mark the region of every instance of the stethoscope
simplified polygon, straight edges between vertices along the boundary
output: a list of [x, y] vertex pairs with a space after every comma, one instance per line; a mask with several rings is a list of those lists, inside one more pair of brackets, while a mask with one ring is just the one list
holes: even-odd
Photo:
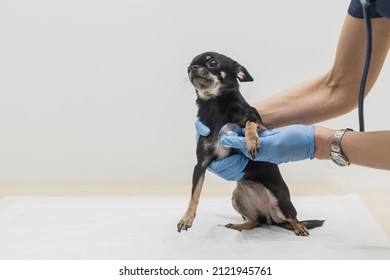
[[360, 132], [365, 130], [364, 119], [364, 103], [366, 83], [370, 65], [372, 52], [372, 38], [371, 19], [370, 15], [369, 6], [372, 2], [369, 0], [360, 0], [363, 9], [363, 13], [365, 21], [366, 37], [366, 54], [364, 67], [360, 85], [358, 103], [359, 128]]

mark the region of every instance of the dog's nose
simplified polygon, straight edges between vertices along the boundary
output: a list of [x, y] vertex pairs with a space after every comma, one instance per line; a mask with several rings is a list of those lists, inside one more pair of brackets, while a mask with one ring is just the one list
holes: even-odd
[[193, 66], [189, 66], [188, 69], [188, 73], [194, 70], [200, 69], [199, 68], [199, 66], [197, 65], [191, 65]]

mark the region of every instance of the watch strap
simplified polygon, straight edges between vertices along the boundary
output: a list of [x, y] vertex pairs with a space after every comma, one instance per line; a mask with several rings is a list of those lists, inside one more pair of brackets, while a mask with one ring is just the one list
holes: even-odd
[[[341, 143], [342, 139], [346, 132], [353, 131], [353, 129], [347, 128], [345, 129], [341, 129], [336, 131], [332, 140], [331, 149], [331, 159], [337, 164], [341, 166], [346, 166], [350, 165], [350, 163], [346, 156], [343, 153], [341, 147]], [[337, 154], [339, 158], [340, 158], [345, 161], [345, 164], [340, 164], [340, 162], [336, 162], [334, 159], [333, 154]]]

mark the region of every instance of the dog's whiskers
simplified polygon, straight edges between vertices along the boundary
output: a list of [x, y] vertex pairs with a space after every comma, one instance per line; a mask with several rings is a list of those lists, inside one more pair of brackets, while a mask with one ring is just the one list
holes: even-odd
[[183, 78], [182, 83], [184, 84], [188, 84], [186, 83], [190, 82], [190, 80], [188, 76], [185, 76], [187, 77]]

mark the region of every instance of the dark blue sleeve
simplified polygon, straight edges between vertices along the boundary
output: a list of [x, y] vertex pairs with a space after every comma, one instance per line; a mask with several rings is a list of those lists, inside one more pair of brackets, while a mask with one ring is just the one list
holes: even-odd
[[387, 18], [390, 19], [390, 0], [377, 0], [377, 10], [382, 16]]
[[[390, 0], [372, 0], [370, 6], [369, 4], [369, 9], [370, 17], [373, 18], [386, 17], [390, 18]], [[349, 5], [348, 13], [352, 16], [356, 18], [364, 18], [362, 6], [360, 0], [351, 0], [350, 7]]]

